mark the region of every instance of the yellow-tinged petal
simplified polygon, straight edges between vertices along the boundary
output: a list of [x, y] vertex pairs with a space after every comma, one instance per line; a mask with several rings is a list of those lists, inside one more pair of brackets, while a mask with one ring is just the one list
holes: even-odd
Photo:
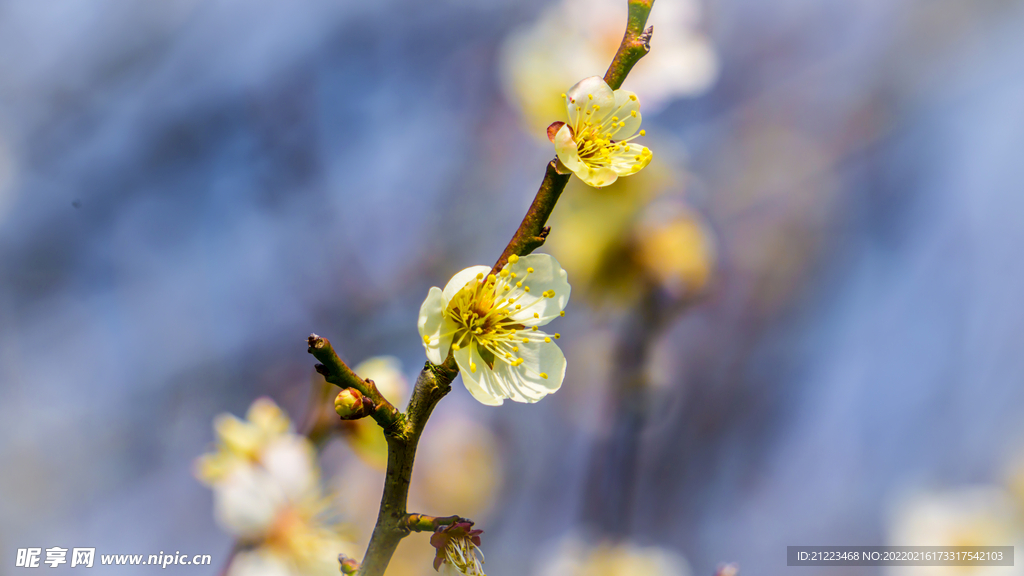
[[614, 91], [615, 101], [614, 116], [619, 118], [617, 130], [613, 132], [613, 139], [619, 141], [627, 139], [633, 136], [639, 129], [642, 117], [639, 111], [639, 100], [633, 92], [623, 89]]
[[[498, 406], [503, 404], [503, 398], [495, 394], [483, 383], [481, 378], [483, 374], [480, 368], [482, 361], [477, 353], [474, 358], [475, 346], [470, 346], [453, 352], [455, 359], [459, 367], [463, 382], [467, 389], [476, 400], [488, 406]], [[470, 367], [471, 362], [479, 364], [477, 372], [472, 371]], [[482, 364], [485, 368], [487, 364]]]
[[441, 364], [444, 360], [451, 345], [452, 334], [443, 335], [443, 329], [446, 323], [444, 313], [448, 300], [444, 296], [440, 288], [432, 287], [421, 307], [418, 320], [418, 329], [429, 361], [434, 364]]
[[588, 111], [596, 118], [602, 118], [606, 115], [610, 114], [615, 103], [615, 97], [613, 91], [601, 77], [595, 76], [582, 79], [566, 92], [567, 100], [567, 109], [570, 111], [570, 120], [577, 120], [571, 114], [574, 109], [573, 102], [583, 109], [578, 113], [585, 116]]
[[564, 378], [566, 367], [566, 360], [561, 350], [554, 342], [548, 343], [531, 339], [529, 342], [519, 344], [519, 356], [525, 361], [520, 366], [510, 369], [516, 374], [518, 382], [522, 390], [528, 390], [536, 398], [532, 401], [538, 400], [544, 396], [555, 392], [560, 388]]
[[290, 421], [288, 417], [280, 407], [270, 399], [265, 397], [261, 397], [254, 401], [247, 412], [247, 417], [248, 421], [257, 427], [261, 433], [268, 437], [278, 436], [285, 433], [288, 429], [290, 425]]
[[611, 168], [620, 176], [626, 176], [637, 172], [647, 166], [653, 158], [653, 154], [649, 148], [635, 143], [623, 143], [611, 154]]
[[560, 161], [568, 168], [575, 173], [579, 174], [580, 171], [586, 171], [587, 167], [583, 162], [580, 157], [577, 143], [573, 140], [572, 131], [568, 125], [563, 125], [556, 134], [554, 142], [556, 153]]
[[[567, 273], [553, 256], [541, 253], [524, 256], [515, 264], [506, 264], [506, 269], [516, 274], [531, 291], [519, 293], [509, 292], [522, 307], [511, 313], [509, 317], [526, 326], [542, 326], [555, 319], [566, 306], [570, 296], [571, 288], [567, 280]], [[532, 268], [534, 272], [526, 272]]]
[[472, 280], [478, 277], [486, 278], [490, 271], [490, 267], [482, 265], [467, 268], [457, 273], [448, 283], [443, 290], [443, 294], [446, 304], [463, 288]]
[[594, 187], [602, 187], [607, 186], [613, 183], [617, 180], [618, 176], [617, 172], [613, 169], [609, 167], [602, 167], [597, 169], [589, 168], [585, 171], [575, 172], [577, 176], [587, 184]]

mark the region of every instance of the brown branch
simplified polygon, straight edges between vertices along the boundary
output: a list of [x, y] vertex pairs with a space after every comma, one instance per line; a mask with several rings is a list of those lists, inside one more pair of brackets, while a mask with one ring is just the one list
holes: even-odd
[[655, 0], [628, 0], [628, 16], [626, 30], [622, 41], [604, 77], [605, 82], [614, 90], [619, 89], [633, 66], [650, 51], [650, 41], [654, 26], [645, 29], [646, 23], [653, 4]]
[[427, 363], [417, 379], [406, 413], [406, 418], [400, 434], [388, 435], [388, 463], [383, 493], [378, 516], [364, 559], [358, 574], [362, 576], [382, 576], [402, 538], [409, 534], [410, 527], [406, 524], [408, 491], [418, 442], [427, 421], [435, 406], [451, 389], [450, 384], [458, 373], [453, 357], [449, 356], [443, 365], [434, 365]]
[[532, 204], [519, 227], [492, 269], [493, 273], [497, 274], [507, 262], [509, 257], [514, 254], [521, 256], [528, 254], [543, 245], [550, 230], [546, 223], [569, 179], [572, 173], [561, 174], [556, 170], [557, 161], [552, 160], [547, 166], [544, 178]]
[[372, 380], [364, 380], [359, 377], [339, 358], [328, 340], [312, 333], [308, 339], [308, 352], [321, 362], [315, 368], [329, 382], [343, 388], [353, 388], [357, 390], [373, 402], [374, 409], [371, 415], [384, 430], [386, 435], [395, 434], [398, 428], [402, 425], [404, 417], [379, 391]]
[[[405, 415], [396, 412], [390, 404], [379, 404], [373, 416], [385, 428], [388, 445], [388, 464], [378, 517], [363, 561], [358, 571], [358, 576], [383, 576], [401, 539], [411, 532], [438, 520], [407, 513], [408, 493], [417, 445], [427, 420], [436, 405], [451, 389], [450, 385], [459, 371], [451, 354], [442, 365], [426, 364], [419, 375]], [[497, 274], [511, 255], [525, 256], [543, 245], [550, 230], [546, 223], [571, 175], [559, 173], [557, 160], [547, 164], [544, 178], [532, 204], [520, 225], [492, 269]], [[618, 89], [634, 64], [649, 51], [650, 29], [643, 30], [654, 0], [629, 0], [627, 31], [604, 79], [614, 89]], [[380, 395], [369, 380], [366, 391], [358, 386], [359, 379], [336, 356], [325, 339], [310, 337], [310, 351], [326, 366], [323, 372], [329, 381], [356, 388], [376, 401]], [[313, 345], [321, 341], [326, 344], [318, 348]]]

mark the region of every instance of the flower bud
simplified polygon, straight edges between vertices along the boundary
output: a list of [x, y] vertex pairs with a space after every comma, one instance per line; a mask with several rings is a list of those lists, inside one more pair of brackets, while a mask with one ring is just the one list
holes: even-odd
[[351, 420], [362, 418], [370, 414], [373, 408], [372, 401], [362, 395], [362, 393], [353, 388], [345, 388], [339, 392], [335, 399], [334, 406], [337, 413], [342, 419]]
[[340, 565], [340, 570], [342, 574], [349, 575], [355, 574], [359, 569], [361, 565], [358, 561], [343, 554], [339, 554], [338, 558]]

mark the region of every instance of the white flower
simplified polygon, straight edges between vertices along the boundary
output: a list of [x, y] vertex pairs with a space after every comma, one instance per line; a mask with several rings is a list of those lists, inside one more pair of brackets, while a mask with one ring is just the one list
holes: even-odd
[[306, 437], [288, 431], [290, 423], [286, 415], [270, 399], [258, 399], [250, 409], [247, 422], [228, 415], [221, 415], [214, 419], [219, 441], [216, 452], [201, 456], [197, 463], [197, 476], [213, 489], [215, 518], [224, 530], [234, 536], [245, 548], [232, 561], [229, 574], [236, 576], [276, 575], [289, 576], [338, 574], [337, 554], [356, 552], [349, 541], [341, 536], [338, 525], [324, 518], [330, 506], [320, 487], [320, 473], [314, 448]]
[[481, 542], [480, 535], [483, 530], [473, 530], [473, 521], [461, 520], [447, 526], [440, 527], [431, 535], [430, 544], [437, 550], [432, 567], [443, 576], [486, 576], [482, 570], [483, 555], [479, 548]]
[[513, 255], [497, 276], [490, 273], [488, 266], [474, 266], [457, 273], [442, 290], [433, 286], [421, 307], [418, 325], [428, 359], [435, 364], [441, 364], [452, 350], [465, 385], [474, 398], [486, 405], [500, 405], [506, 397], [518, 402], [535, 402], [558, 389], [563, 381], [566, 364], [564, 355], [554, 341], [561, 335], [541, 332], [537, 329], [562, 314], [570, 295], [567, 274], [553, 257], [545, 254], [533, 254], [520, 258]]
[[[502, 47], [500, 61], [503, 84], [509, 100], [519, 108], [532, 134], [543, 139], [545, 128], [562, 113], [559, 95], [571, 83], [584, 76], [601, 73], [606, 69], [622, 39], [627, 13], [626, 3], [621, 0], [562, 0], [549, 6], [537, 20], [522, 27], [509, 36]], [[625, 81], [625, 86], [644, 96], [644, 104], [649, 113], [656, 112], [679, 97], [699, 95], [710, 87], [718, 74], [718, 58], [703, 29], [700, 1], [696, 0], [674, 0], [655, 4], [647, 23], [654, 26], [653, 49], [636, 64]]]
[[220, 414], [214, 420], [214, 426], [217, 436], [217, 446], [215, 451], [201, 456], [196, 463], [196, 477], [209, 486], [227, 477], [237, 466], [247, 466], [260, 461], [267, 446], [275, 441], [288, 435], [291, 423], [287, 415], [269, 398], [259, 398], [253, 402], [248, 411], [246, 421], [227, 413]]
[[[648, 148], [631, 142], [636, 137], [641, 121], [639, 110], [639, 101], [634, 93], [622, 89], [613, 91], [603, 79], [595, 76], [580, 81], [564, 95], [569, 121], [560, 128], [554, 136], [555, 149], [560, 161], [588, 185], [599, 187], [610, 185], [619, 177], [636, 173], [650, 163], [653, 155]], [[638, 135], [644, 135], [644, 131], [640, 130]]]
[[[1024, 541], [1024, 526], [1010, 494], [999, 486], [989, 485], [976, 485], [947, 490], [925, 491], [909, 494], [898, 502], [892, 513], [889, 532], [889, 544], [899, 546], [998, 546], [1013, 545], [1019, 548]], [[943, 566], [917, 567], [886, 568], [887, 574], [917, 576], [957, 575], [970, 576], [994, 573], [992, 568], [983, 566]], [[1000, 574], [1017, 575], [1024, 573], [1020, 563], [1014, 568], [1001, 568]]]

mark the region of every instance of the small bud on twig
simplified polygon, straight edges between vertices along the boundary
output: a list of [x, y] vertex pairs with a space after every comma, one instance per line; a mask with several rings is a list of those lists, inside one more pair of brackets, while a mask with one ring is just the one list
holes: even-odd
[[354, 559], [348, 557], [343, 554], [339, 554], [338, 559], [341, 572], [346, 575], [351, 575], [356, 573], [360, 567], [360, 562]]
[[353, 420], [362, 418], [368, 416], [373, 412], [374, 408], [373, 402], [356, 389], [352, 388], [345, 388], [340, 391], [335, 399], [334, 405], [336, 413], [344, 420]]

